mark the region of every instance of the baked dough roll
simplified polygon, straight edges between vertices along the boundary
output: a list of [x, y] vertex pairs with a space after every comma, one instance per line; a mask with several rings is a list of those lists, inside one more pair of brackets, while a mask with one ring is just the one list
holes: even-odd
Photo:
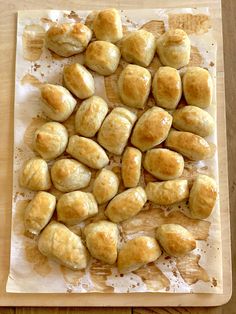
[[72, 113], [73, 112], [76, 105], [76, 101], [67, 89], [58, 85], [46, 84], [42, 86], [41, 91], [41, 99], [42, 109], [45, 115], [51, 119], [60, 122], [62, 122], [69, 118], [69, 117]]
[[25, 162], [19, 176], [19, 183], [21, 187], [27, 188], [31, 190], [38, 191], [49, 190], [51, 186], [51, 181], [47, 163], [46, 162], [46, 161], [40, 158], [35, 158], [30, 159]]
[[117, 194], [119, 186], [119, 180], [116, 174], [110, 170], [106, 169], [102, 169], [101, 171], [96, 178], [93, 185], [93, 193], [99, 205], [107, 202], [109, 201]]
[[189, 67], [183, 77], [183, 90], [186, 101], [189, 105], [196, 106], [201, 108], [205, 108], [209, 106], [210, 105], [212, 101], [213, 87], [213, 82], [211, 77], [208, 71], [205, 69], [198, 67]]
[[37, 235], [40, 233], [43, 228], [47, 225], [51, 218], [55, 209], [56, 205], [56, 200], [55, 196], [49, 193], [45, 192], [38, 192], [26, 207], [24, 217], [24, 223], [26, 231], [27, 231], [32, 234]]
[[217, 187], [216, 183], [214, 179], [208, 176], [204, 175], [198, 175], [194, 182], [194, 183], [191, 190], [190, 189], [189, 204], [190, 212], [192, 217], [198, 219], [204, 219], [210, 216], [213, 209], [215, 205], [217, 196]]
[[137, 186], [139, 182], [141, 173], [141, 168], [142, 154], [138, 149], [131, 147], [127, 147], [123, 155], [122, 159], [122, 163], [121, 170], [124, 186], [129, 188]]
[[65, 150], [67, 145], [68, 139], [68, 133], [66, 128], [61, 124], [57, 122], [49, 122], [44, 124], [35, 131], [34, 138], [33, 147], [34, 145], [34, 150], [40, 154], [43, 159], [47, 160], [51, 160], [56, 158], [62, 154]]
[[195, 134], [188, 132], [186, 132], [171, 130], [165, 142], [166, 147], [171, 149], [180, 153], [184, 156], [191, 160], [197, 161], [206, 159], [211, 158], [214, 152], [212, 146], [203, 138]]
[[119, 13], [116, 9], [112, 8], [113, 9], [106, 9], [101, 11], [96, 14], [93, 23], [93, 28], [95, 35], [98, 40], [108, 41], [114, 43], [121, 39], [123, 36], [122, 24], [120, 15]]
[[98, 133], [98, 140], [99, 144], [103, 146], [107, 150], [111, 153], [118, 155], [121, 155], [127, 143], [132, 130], [132, 128], [137, 118], [136, 114], [135, 114], [127, 109], [120, 107], [115, 107], [111, 112], [105, 119]]
[[172, 116], [166, 111], [162, 109], [157, 107], [152, 107], [154, 108], [149, 109], [140, 117], [135, 126], [131, 138], [131, 143], [138, 148], [143, 152], [154, 147], [155, 146], [160, 144], [166, 139], [172, 124]]
[[175, 257], [180, 257], [184, 256], [196, 248], [196, 242], [194, 238], [190, 232], [185, 228], [180, 225], [176, 224], [164, 224], [160, 226], [159, 226], [156, 231], [156, 237], [162, 247], [166, 252], [168, 254]]
[[80, 99], [84, 99], [89, 97], [93, 95], [95, 91], [94, 80], [92, 75], [85, 67], [78, 63], [74, 63], [76, 64], [65, 65], [63, 71], [63, 81], [66, 88], [72, 93]]
[[180, 100], [182, 93], [182, 85], [181, 78], [179, 73], [176, 69], [166, 66], [164, 67], [160, 67], [155, 74], [153, 79], [152, 86], [152, 92], [156, 102], [158, 106], [168, 109], [175, 109], [177, 106]]
[[58, 220], [68, 225], [73, 225], [77, 224], [86, 219], [98, 213], [98, 207], [94, 197], [91, 193], [88, 193], [80, 191], [73, 191], [65, 194], [60, 197], [57, 203], [57, 214]]
[[86, 268], [88, 263], [89, 256], [87, 251], [80, 237], [71, 231], [64, 225], [55, 221], [53, 221], [46, 227], [40, 235], [38, 242], [38, 248], [41, 253], [51, 259], [58, 263], [63, 265], [73, 270], [78, 270]]
[[90, 224], [85, 227], [84, 232], [86, 239], [86, 245], [91, 255], [95, 258], [103, 262], [111, 265], [115, 263], [117, 258], [117, 249], [118, 243], [119, 233], [117, 225], [109, 221], [101, 220], [102, 221], [95, 222]]
[[185, 106], [185, 107], [175, 110], [173, 114], [173, 127], [181, 131], [185, 131], [193, 133], [198, 135], [202, 137], [206, 137], [212, 134], [214, 130], [214, 120], [212, 116], [207, 112], [206, 111], [194, 106]]
[[64, 57], [69, 57], [76, 54], [83, 52], [86, 48], [92, 37], [92, 32], [87, 26], [83, 24], [78, 22], [79, 23], [70, 23], [60, 24], [54, 25], [50, 27], [46, 34], [45, 41], [46, 47], [57, 54]]
[[121, 249], [118, 254], [118, 269], [120, 273], [128, 273], [134, 271], [148, 263], [153, 262], [159, 258], [162, 253], [159, 245], [155, 239], [151, 237], [145, 236], [141, 236], [133, 239], [125, 243]]
[[149, 182], [146, 187], [146, 189], [147, 199], [152, 202], [158, 205], [171, 205], [187, 199], [189, 195], [188, 181], [183, 179], [175, 179], [177, 180], [173, 180], [162, 182]]
[[118, 66], [120, 59], [120, 51], [118, 47], [113, 44], [109, 42], [103, 41], [95, 41], [90, 44], [87, 49], [85, 55], [85, 64], [87, 67], [101, 75], [105, 76], [110, 75], [115, 72]]
[[123, 221], [129, 218], [134, 216], [139, 212], [140, 212], [147, 200], [146, 194], [143, 188], [141, 187], [137, 187], [135, 188], [131, 188], [121, 193], [116, 196], [111, 200], [106, 208], [105, 215], [112, 221], [118, 223]]
[[153, 34], [145, 30], [141, 29], [141, 30], [134, 31], [124, 36], [120, 42], [119, 47], [120, 45], [121, 54], [125, 61], [129, 63], [133, 63], [141, 66], [148, 67], [151, 62], [154, 56], [156, 48], [156, 40]]
[[83, 136], [87, 137], [91, 137], [95, 136], [108, 112], [108, 106], [107, 104], [101, 97], [97, 96], [93, 96], [83, 101], [80, 106], [76, 113], [75, 120], [75, 128], [76, 132]]
[[154, 149], [147, 151], [147, 152], [144, 159], [144, 168], [150, 173], [157, 178], [161, 180], [168, 180], [175, 179], [181, 176], [183, 172], [184, 168], [184, 161], [183, 156], [179, 154], [168, 149], [156, 148], [158, 149]]
[[146, 69], [142, 67], [135, 65], [129, 64], [131, 65], [126, 66], [124, 70], [120, 74], [118, 82], [118, 87], [119, 95], [123, 103], [128, 106], [142, 109], [147, 101], [150, 92], [151, 84], [151, 76], [150, 72]]
[[168, 66], [178, 69], [188, 64], [190, 59], [190, 53], [191, 47], [189, 38], [185, 31], [178, 29], [171, 29], [166, 32], [157, 39], [157, 52], [159, 56], [161, 63]]
[[92, 168], [96, 169], [100, 169], [104, 167], [109, 163], [109, 159], [102, 147], [92, 140], [87, 138], [76, 135], [74, 135], [69, 138], [68, 148], [65, 150], [73, 157], [84, 164]]
[[69, 192], [80, 189], [85, 187], [89, 184], [91, 177], [91, 173], [88, 168], [79, 162], [75, 160], [71, 159], [61, 159], [56, 161], [53, 165], [51, 169], [51, 175], [52, 181], [56, 189], [57, 189], [62, 192]]
[[95, 32], [93, 32], [94, 30], [94, 20], [96, 16], [99, 12], [100, 11], [94, 10], [90, 12], [87, 16], [85, 21], [85, 25], [90, 28], [93, 33]]

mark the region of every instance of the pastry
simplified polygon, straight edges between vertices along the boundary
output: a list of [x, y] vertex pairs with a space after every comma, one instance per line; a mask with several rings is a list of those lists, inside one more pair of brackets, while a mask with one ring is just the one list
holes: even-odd
[[204, 175], [198, 175], [194, 182], [194, 183], [190, 191], [189, 201], [189, 205], [190, 213], [193, 218], [200, 219], [204, 219], [209, 217], [215, 205], [217, 196], [217, 187], [216, 183], [214, 179], [208, 176]]
[[102, 123], [108, 111], [108, 106], [106, 102], [100, 97], [96, 96], [93, 96], [83, 101], [80, 106], [76, 113], [75, 120], [75, 126], [76, 132], [83, 136], [87, 137], [91, 137], [95, 136], [95, 135], [101, 126]]
[[121, 155], [127, 143], [129, 137], [131, 133], [132, 128], [137, 118], [136, 114], [135, 114], [127, 109], [120, 107], [115, 107], [111, 112], [105, 119], [98, 133], [98, 140], [99, 144], [103, 146], [107, 150], [111, 153], [118, 155]]
[[77, 224], [86, 219], [98, 213], [98, 207], [94, 197], [91, 193], [88, 193], [80, 191], [74, 191], [62, 195], [59, 199], [57, 203], [57, 214], [58, 220], [68, 225], [73, 225]]
[[65, 150], [67, 145], [68, 139], [68, 133], [66, 128], [61, 124], [57, 122], [49, 122], [42, 125], [42, 126], [37, 129], [34, 135], [34, 140], [33, 144], [34, 146], [34, 150], [40, 154], [43, 159], [47, 160], [51, 160], [56, 158], [62, 154]]
[[142, 156], [141, 152], [137, 149], [132, 147], [127, 147], [123, 155], [122, 159], [122, 163], [121, 170], [123, 182], [125, 187], [132, 188], [130, 187], [135, 187], [138, 185], [141, 173], [141, 166]]
[[38, 248], [41, 253], [51, 259], [58, 263], [63, 265], [73, 270], [78, 270], [86, 268], [88, 263], [88, 253], [85, 247], [82, 242], [81, 238], [71, 231], [64, 225], [55, 221], [53, 221], [46, 227], [40, 235], [38, 242]]
[[47, 163], [46, 162], [46, 161], [40, 158], [34, 158], [27, 160], [25, 164], [24, 164], [19, 176], [19, 183], [21, 187], [28, 188], [28, 189], [38, 191], [49, 190], [51, 186], [51, 181]]
[[147, 199], [152, 202], [158, 205], [171, 205], [184, 200], [188, 198], [189, 194], [188, 181], [184, 179], [174, 179], [176, 180], [172, 180], [163, 182], [149, 182], [146, 187], [146, 189]]
[[184, 161], [183, 156], [179, 154], [168, 149], [160, 148], [155, 148], [157, 149], [152, 149], [148, 151], [147, 152], [144, 159], [144, 168], [155, 177], [160, 180], [168, 180], [175, 179], [181, 176], [183, 172], [184, 168]]
[[154, 238], [146, 236], [139, 236], [125, 243], [121, 249], [118, 254], [118, 259], [117, 263], [119, 272], [122, 273], [128, 273], [136, 270], [144, 265], [148, 263], [153, 262], [159, 258], [162, 253], [158, 243]]
[[78, 22], [79, 23], [70, 23], [60, 24], [54, 25], [50, 27], [46, 34], [45, 41], [46, 47], [57, 54], [64, 57], [69, 57], [76, 54], [83, 52], [86, 48], [92, 37], [92, 32], [87, 26], [83, 24]]
[[90, 69], [96, 72], [101, 75], [105, 76], [110, 75], [115, 72], [118, 66], [120, 59], [120, 51], [118, 47], [113, 44], [109, 42], [103, 41], [95, 41], [90, 44], [87, 49], [85, 55], [85, 65]]
[[102, 221], [95, 222], [90, 224], [85, 227], [84, 232], [86, 239], [86, 245], [91, 255], [95, 258], [103, 262], [111, 265], [115, 263], [117, 258], [117, 250], [119, 233], [117, 225], [109, 221], [101, 220]]
[[207, 159], [211, 157], [212, 157], [213, 151], [212, 147], [211, 146], [205, 139], [195, 134], [188, 132], [186, 132], [171, 130], [165, 142], [166, 147], [171, 149], [180, 153], [184, 156], [191, 160], [197, 161]]
[[107, 157], [106, 153], [101, 146], [94, 141], [90, 139], [76, 135], [74, 135], [69, 138], [68, 148], [65, 150], [73, 157], [84, 164], [92, 168], [96, 169], [100, 169], [106, 166], [109, 162], [108, 155]]
[[24, 219], [24, 223], [26, 231], [32, 234], [37, 235], [40, 233], [43, 228], [47, 225], [51, 218], [55, 209], [56, 205], [56, 200], [55, 196], [49, 193], [40, 191], [42, 192], [37, 193], [27, 206], [25, 210]]
[[91, 11], [87, 16], [85, 21], [85, 25], [90, 28], [93, 33], [94, 27], [94, 20], [99, 11], [95, 10]]
[[166, 109], [175, 109], [177, 106], [180, 100], [182, 93], [182, 84], [181, 79], [179, 73], [175, 68], [171, 68], [171, 67], [166, 66], [164, 67], [160, 67], [155, 74], [153, 79], [152, 86], [152, 92], [156, 102], [158, 106], [162, 107]]
[[206, 137], [212, 134], [214, 130], [214, 119], [209, 113], [202, 109], [194, 106], [185, 106], [185, 107], [175, 110], [173, 114], [173, 127], [181, 131], [185, 131], [193, 133], [198, 135], [202, 137]]
[[76, 101], [67, 89], [58, 85], [46, 84], [42, 86], [41, 91], [41, 99], [42, 109], [45, 115], [51, 119], [60, 122], [62, 122], [69, 118], [69, 117], [72, 113], [73, 112], [76, 105]]
[[194, 238], [190, 232], [185, 228], [180, 225], [176, 224], [164, 224], [160, 226], [159, 226], [156, 231], [156, 237], [159, 242], [168, 255], [174, 256], [176, 257], [180, 257], [184, 256], [196, 248], [196, 242]]
[[201, 108], [205, 108], [209, 106], [212, 103], [213, 85], [212, 78], [207, 70], [199, 67], [189, 67], [183, 77], [183, 90], [186, 101], [189, 105], [196, 106]]
[[51, 169], [51, 175], [52, 181], [56, 189], [57, 189], [62, 192], [69, 192], [80, 189], [85, 187], [89, 184], [91, 177], [91, 173], [88, 168], [79, 162], [75, 160], [71, 159], [61, 159], [56, 161], [53, 165]]
[[150, 92], [151, 84], [151, 76], [150, 72], [146, 69], [142, 67], [135, 65], [129, 64], [121, 73], [119, 77], [118, 83], [118, 87], [119, 95], [123, 103], [128, 106], [137, 108], [142, 109], [147, 101]]
[[162, 64], [168, 66], [178, 69], [188, 64], [190, 59], [190, 53], [191, 47], [189, 38], [185, 31], [178, 29], [171, 29], [166, 32], [157, 39], [157, 52], [159, 56], [160, 60]]
[[114, 43], [121, 39], [123, 36], [122, 24], [121, 19], [119, 12], [115, 9], [104, 9], [106, 10], [99, 11], [96, 15], [93, 22], [93, 28], [95, 35], [98, 40], [108, 41]]
[[105, 215], [112, 221], [118, 223], [136, 215], [142, 208], [146, 202], [147, 200], [146, 194], [143, 188], [141, 187], [134, 187], [136, 188], [131, 188], [121, 193], [116, 196], [111, 200], [106, 208]]
[[128, 34], [123, 37], [119, 44], [122, 56], [126, 62], [135, 64], [146, 67], [149, 66], [154, 56], [156, 48], [156, 40], [153, 34], [145, 30], [141, 29], [142, 30], [137, 30], [132, 32]]
[[131, 138], [131, 143], [142, 151], [145, 151], [152, 148], [157, 145], [163, 142], [166, 138], [169, 132], [172, 122], [172, 116], [166, 111], [160, 108], [156, 107], [151, 107], [153, 108], [149, 109], [140, 117], [135, 126]]
[[107, 202], [109, 201], [117, 194], [119, 185], [119, 180], [116, 174], [110, 170], [103, 168], [96, 178], [93, 185], [93, 193], [99, 205]]
[[94, 80], [92, 75], [91, 74], [85, 67], [78, 63], [74, 63], [76, 64], [65, 65], [64, 67], [63, 74], [63, 81], [66, 88], [72, 93], [80, 99], [84, 99], [89, 97], [93, 95], [95, 91]]

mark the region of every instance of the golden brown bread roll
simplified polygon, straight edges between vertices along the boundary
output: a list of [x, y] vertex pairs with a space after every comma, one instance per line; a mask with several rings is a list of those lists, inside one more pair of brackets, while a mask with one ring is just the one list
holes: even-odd
[[117, 194], [119, 185], [119, 180], [116, 174], [110, 170], [103, 168], [96, 178], [94, 182], [93, 189], [93, 193], [99, 205], [107, 202], [109, 201]]
[[214, 130], [214, 119], [209, 113], [202, 109], [194, 106], [185, 106], [185, 107], [175, 110], [173, 114], [173, 126], [177, 129], [183, 131], [191, 132], [198, 135], [202, 137], [206, 137], [212, 134]]
[[122, 160], [122, 165], [121, 170], [123, 182], [125, 187], [135, 187], [138, 185], [141, 173], [141, 166], [142, 156], [141, 152], [137, 149], [132, 147], [127, 147], [123, 155]]
[[87, 251], [80, 237], [71, 231], [64, 225], [55, 221], [53, 221], [46, 227], [40, 235], [38, 242], [38, 248], [41, 253], [51, 259], [58, 263], [63, 265], [73, 270], [77, 270], [86, 268], [88, 263], [89, 256]]
[[217, 185], [214, 179], [208, 176], [204, 175], [198, 175], [194, 182], [194, 183], [190, 191], [189, 201], [189, 205], [190, 211], [192, 217], [198, 219], [204, 219], [210, 216], [211, 213], [215, 205], [217, 196]]
[[178, 202], [183, 201], [183, 200], [188, 198], [189, 194], [188, 182], [187, 180], [179, 179], [174, 179], [176, 180], [172, 180], [163, 182], [149, 182], [146, 187], [146, 189], [147, 199], [152, 202], [159, 205], [171, 205]]
[[166, 32], [157, 39], [157, 52], [159, 56], [161, 63], [168, 66], [178, 69], [188, 64], [190, 59], [190, 51], [191, 47], [189, 38], [185, 31], [178, 29], [171, 29]]
[[88, 137], [93, 137], [99, 129], [108, 111], [108, 106], [106, 102], [100, 97], [96, 96], [93, 96], [83, 101], [80, 106], [76, 113], [75, 120], [75, 126], [76, 132], [83, 136]]
[[164, 224], [160, 226], [159, 226], [156, 231], [156, 237], [159, 242], [163, 248], [169, 255], [177, 257], [180, 257], [185, 255], [196, 248], [196, 242], [194, 238], [190, 232], [185, 228], [180, 225], [176, 224]]
[[89, 97], [93, 95], [95, 91], [94, 80], [92, 75], [91, 74], [85, 67], [78, 63], [74, 63], [76, 64], [65, 65], [63, 71], [63, 80], [65, 87], [80, 99], [84, 99]]
[[121, 249], [118, 254], [118, 269], [120, 273], [126, 273], [134, 271], [146, 264], [154, 261], [159, 258], [162, 253], [158, 243], [154, 238], [146, 236], [141, 236], [133, 239], [125, 243]]
[[171, 130], [165, 142], [166, 147], [171, 149], [180, 153], [191, 160], [197, 161], [207, 159], [211, 157], [212, 157], [213, 151], [213, 150], [210, 144], [203, 138], [195, 134], [188, 132], [186, 132]]
[[128, 106], [138, 108], [143, 108], [148, 98], [150, 92], [151, 84], [151, 76], [150, 72], [146, 69], [142, 67], [135, 65], [129, 64], [121, 73], [119, 77], [118, 83], [118, 87], [119, 95], [123, 103]]
[[59, 199], [57, 203], [57, 214], [58, 220], [68, 225], [73, 225], [77, 224], [86, 219], [98, 213], [98, 207], [94, 197], [91, 193], [88, 193], [80, 191], [74, 191], [69, 193], [63, 194]]
[[212, 78], [207, 70], [199, 67], [189, 67], [183, 77], [183, 90], [186, 101], [189, 105], [196, 106], [201, 108], [205, 108], [209, 106], [212, 103], [213, 85]]
[[103, 41], [95, 41], [90, 44], [87, 49], [85, 55], [85, 65], [90, 69], [96, 72], [101, 75], [105, 76], [110, 75], [115, 72], [118, 66], [120, 59], [120, 51], [118, 47], [113, 44], [109, 42]]
[[123, 36], [122, 24], [121, 19], [119, 12], [115, 9], [106, 9], [97, 13], [94, 18], [93, 24], [93, 28], [95, 35], [98, 40], [108, 41], [114, 43], [121, 39]]
[[156, 148], [158, 149], [152, 149], [148, 151], [147, 152], [144, 159], [144, 168], [154, 176], [159, 179], [162, 180], [168, 180], [175, 179], [181, 176], [183, 172], [184, 168], [184, 161], [183, 156], [179, 154], [168, 149]]
[[26, 207], [24, 217], [24, 223], [26, 231], [27, 231], [35, 235], [38, 235], [43, 228], [47, 225], [51, 218], [55, 209], [56, 205], [56, 200], [55, 196], [49, 193], [45, 192], [38, 192]]
[[19, 176], [19, 183], [21, 187], [27, 188], [31, 190], [40, 191], [46, 190], [50, 189], [51, 185], [51, 181], [47, 163], [46, 162], [46, 161], [40, 158], [32, 158], [28, 160], [27, 160], [25, 164], [24, 164]]
[[118, 223], [136, 215], [142, 208], [146, 202], [147, 201], [146, 194], [143, 188], [141, 187], [134, 187], [136, 188], [131, 188], [121, 193], [116, 196], [111, 200], [106, 208], [105, 215], [112, 221]]
[[74, 135], [69, 138], [68, 148], [65, 150], [73, 157], [84, 164], [92, 168], [96, 169], [100, 169], [104, 167], [109, 163], [109, 159], [102, 147], [94, 141], [90, 139], [76, 135]]
[[155, 74], [153, 79], [152, 86], [152, 92], [156, 102], [158, 106], [168, 109], [175, 109], [177, 106], [180, 100], [182, 93], [182, 84], [181, 79], [179, 73], [176, 69], [166, 66], [164, 67], [160, 67]]
[[87, 26], [83, 24], [78, 22], [79, 23], [70, 23], [60, 24], [54, 25], [50, 27], [46, 34], [45, 41], [46, 47], [54, 52], [59, 55], [65, 57], [69, 57], [76, 54], [83, 52], [86, 48], [92, 37], [92, 32]]
[[121, 52], [122, 57], [129, 63], [133, 63], [141, 66], [148, 67], [151, 62], [154, 56], [156, 48], [156, 42], [155, 38], [153, 34], [145, 30], [141, 29], [141, 30], [134, 31], [128, 34], [123, 37], [119, 44]]
[[85, 21], [85, 25], [90, 28], [93, 33], [94, 27], [94, 20], [99, 11], [94, 10], [90, 12], [87, 16]]
[[120, 107], [115, 107], [111, 112], [105, 119], [98, 133], [98, 140], [99, 144], [103, 146], [107, 150], [112, 153], [117, 155], [121, 155], [127, 143], [129, 137], [131, 133], [132, 128], [137, 118], [136, 114], [135, 114], [127, 109]]
[[145, 151], [152, 148], [157, 145], [163, 142], [166, 138], [169, 132], [172, 122], [172, 116], [166, 111], [162, 109], [157, 107], [152, 107], [154, 108], [149, 109], [140, 117], [135, 126], [131, 138], [131, 143], [142, 151]]
[[49, 122], [44, 124], [39, 128], [37, 129], [34, 135], [34, 150], [38, 152], [41, 156], [43, 158], [46, 160], [51, 160], [56, 158], [62, 154], [65, 150], [67, 145], [68, 139], [68, 133], [66, 128], [61, 124], [57, 122]]
[[117, 225], [109, 221], [101, 220], [102, 221], [95, 222], [90, 224], [85, 227], [84, 232], [86, 239], [86, 245], [90, 253], [93, 257], [106, 263], [111, 265], [115, 263], [117, 258], [117, 250], [119, 233]]
[[91, 177], [91, 173], [88, 168], [79, 162], [75, 160], [71, 159], [61, 159], [56, 161], [53, 165], [51, 169], [51, 173], [52, 181], [56, 189], [57, 189], [62, 192], [69, 192], [80, 189], [85, 187], [89, 184]]
[[45, 115], [51, 119], [56, 121], [61, 122], [65, 121], [72, 113], [76, 105], [76, 101], [67, 89], [58, 85], [46, 84], [42, 86], [41, 91], [41, 102], [43, 111]]

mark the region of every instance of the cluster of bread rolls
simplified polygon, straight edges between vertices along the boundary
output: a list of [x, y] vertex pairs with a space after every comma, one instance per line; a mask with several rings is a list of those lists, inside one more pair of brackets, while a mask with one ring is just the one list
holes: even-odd
[[[28, 160], [24, 165], [20, 174], [19, 181], [21, 186], [38, 192], [25, 209], [25, 227], [27, 231], [38, 236], [38, 247], [41, 253], [72, 269], [83, 269], [88, 265], [89, 255], [105, 263], [112, 264], [116, 263], [121, 274], [133, 271], [145, 264], [157, 260], [162, 253], [162, 249], [172, 256], [181, 257], [196, 248], [196, 241], [187, 229], [177, 224], [167, 224], [159, 226], [156, 231], [156, 237], [140, 236], [128, 241], [120, 248], [119, 241], [119, 223], [132, 217], [139, 213], [147, 201], [160, 205], [170, 205], [189, 199], [189, 212], [193, 219], [204, 219], [210, 215], [215, 205], [217, 194], [217, 188], [214, 179], [204, 175], [198, 175], [190, 190], [188, 180], [181, 178], [184, 168], [184, 158], [196, 161], [211, 158], [214, 152], [211, 145], [205, 138], [213, 132], [214, 120], [204, 109], [210, 105], [212, 100], [212, 80], [208, 70], [198, 67], [187, 67], [182, 79], [178, 69], [188, 65], [190, 57], [190, 41], [188, 36], [182, 29], [172, 29], [157, 38], [151, 33], [145, 30], [135, 30], [123, 36], [121, 17], [115, 8], [90, 13], [85, 24], [77, 23], [54, 25], [46, 33], [46, 47], [61, 56], [67, 57], [84, 52], [84, 65], [76, 63], [65, 66], [63, 72], [63, 85], [44, 84], [41, 89], [42, 112], [51, 120], [36, 130], [34, 137], [34, 150], [39, 156]], [[117, 86], [121, 102], [125, 105], [110, 110], [105, 100], [97, 96], [92, 71], [105, 76], [110, 75], [116, 71], [121, 57], [129, 64], [122, 71], [117, 82]], [[120, 180], [115, 173], [107, 168], [110, 154], [121, 155], [121, 177], [125, 190], [118, 194]], [[78, 98], [82, 101], [75, 114], [75, 135], [69, 136], [66, 128], [61, 123], [68, 119], [75, 110]], [[158, 69], [153, 78], [147, 68], [150, 64], [156, 52], [163, 66]], [[157, 181], [149, 182], [146, 187], [140, 186], [141, 171], [148, 171]], [[105, 208], [106, 220], [100, 220], [87, 224], [87, 219], [98, 214], [101, 203]], [[84, 221], [85, 225], [81, 237], [72, 232], [69, 227]], [[91, 193], [80, 190], [89, 185], [94, 168], [97, 172]], [[152, 90], [156, 105], [148, 110], [145, 106]], [[47, 191], [53, 186], [63, 194], [58, 199]], [[187, 103], [185, 107], [177, 108], [183, 93]], [[57, 219], [51, 220], [56, 208]], [[53, 160], [53, 165], [49, 167], [47, 162]], [[97, 40], [91, 41], [93, 35]], [[142, 109], [141, 115], [136, 114]], [[65, 157], [64, 152], [71, 156]]]

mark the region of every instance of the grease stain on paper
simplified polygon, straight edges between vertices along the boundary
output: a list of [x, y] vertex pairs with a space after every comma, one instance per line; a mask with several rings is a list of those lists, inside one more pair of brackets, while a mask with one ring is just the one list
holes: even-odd
[[26, 25], [24, 29], [22, 38], [23, 46], [23, 56], [26, 60], [30, 61], [34, 61], [38, 60], [41, 56], [43, 50], [45, 33], [45, 29], [41, 26], [36, 24], [31, 24], [33, 25]]

